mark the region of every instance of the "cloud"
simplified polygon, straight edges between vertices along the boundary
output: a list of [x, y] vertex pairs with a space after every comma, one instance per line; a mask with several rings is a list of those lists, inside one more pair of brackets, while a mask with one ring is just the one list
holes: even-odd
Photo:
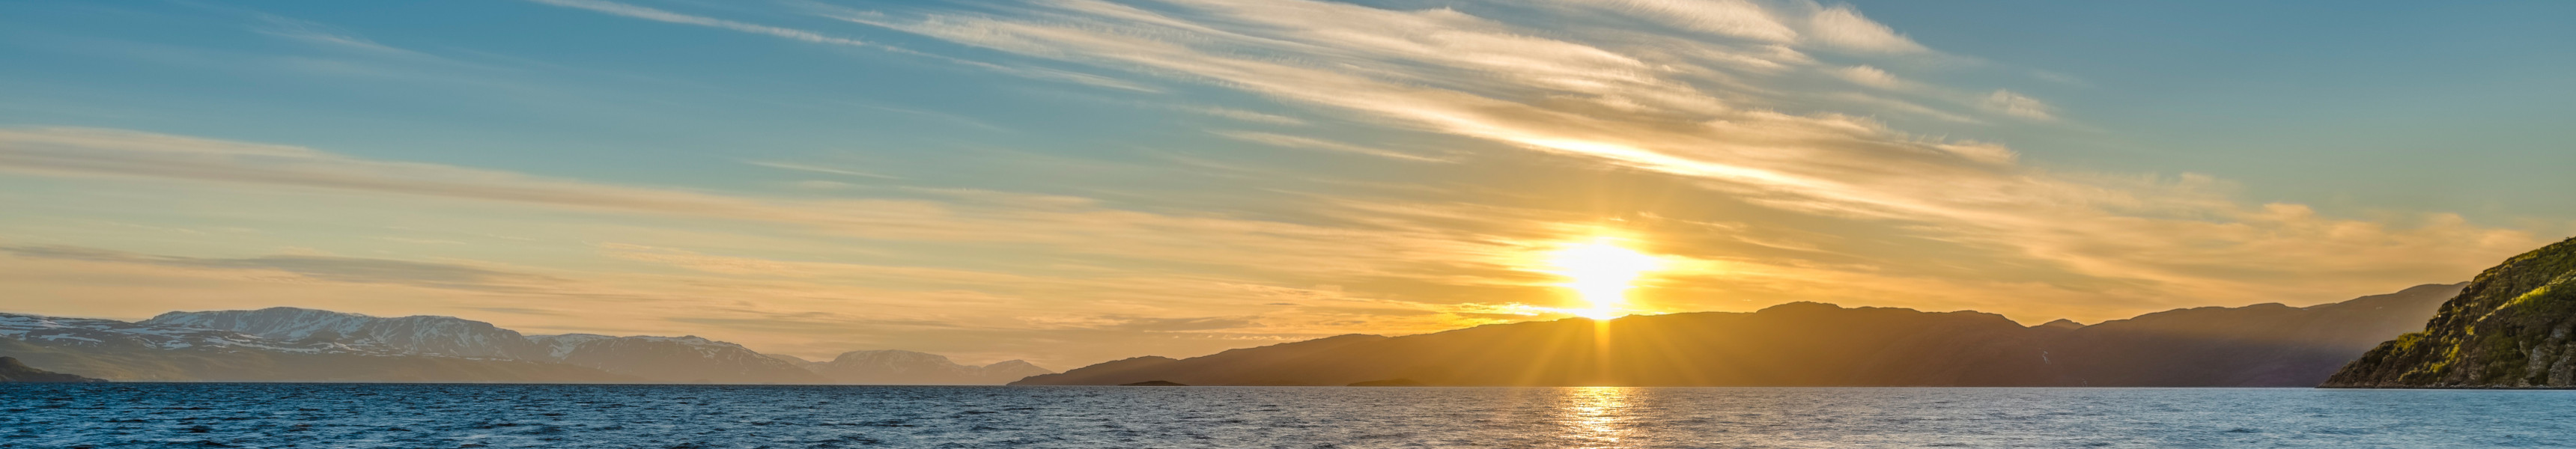
[[1927, 48], [1896, 32], [1886, 25], [1870, 20], [1849, 5], [1835, 5], [1823, 9], [1809, 16], [1808, 25], [1810, 36], [1823, 43], [1838, 48], [1863, 52], [1897, 54], [1928, 53]]
[[[70, 177], [202, 182], [241, 186], [444, 199], [602, 213], [626, 213], [787, 225], [832, 235], [1045, 249], [1066, 254], [1320, 273], [1391, 273], [1394, 266], [1422, 264], [1476, 264], [1495, 252], [1496, 243], [1476, 241], [1449, 230], [1357, 231], [1320, 225], [1197, 214], [1160, 214], [1110, 208], [1088, 198], [971, 190], [909, 190], [942, 199], [872, 198], [816, 200], [761, 198], [683, 190], [613, 185], [443, 165], [361, 159], [300, 147], [244, 143], [128, 131], [84, 128], [0, 128], [0, 171]], [[1266, 259], [1245, 259], [1241, 254], [1266, 254]]]
[[1905, 86], [1904, 81], [1885, 71], [1877, 68], [1865, 65], [1860, 65], [1834, 70], [1832, 74], [1857, 84], [1884, 89], [1895, 89]]
[[1255, 320], [1250, 317], [1207, 317], [1161, 318], [1118, 315], [1107, 315], [1096, 318], [1099, 321], [1106, 321], [1090, 327], [1107, 330], [1126, 330], [1156, 332], [1178, 332], [1205, 331], [1246, 328], [1255, 326]]
[[1199, 106], [1173, 105], [1174, 109], [1211, 116], [1231, 119], [1248, 122], [1281, 125], [1303, 125], [1307, 124], [1304, 120], [1283, 116], [1244, 110], [1210, 106]]
[[2035, 120], [2047, 121], [2056, 119], [2051, 106], [2039, 100], [2006, 90], [1999, 89], [1987, 95], [1981, 104], [1986, 108], [2009, 115]]
[[1445, 159], [1437, 158], [1311, 138], [1269, 133], [1245, 131], [1210, 131], [1217, 135], [1238, 140], [1290, 148], [1314, 149], [1368, 155], [1407, 161], [1442, 163], [1455, 162]]
[[414, 51], [387, 46], [338, 28], [318, 23], [271, 15], [261, 15], [263, 25], [254, 29], [259, 33], [289, 39], [327, 46], [409, 57], [434, 58]]
[[844, 169], [805, 164], [761, 161], [743, 161], [743, 163], [758, 166], [788, 170], [860, 177], [882, 179], [902, 179], [895, 176]]
[[[2128, 178], [2056, 172], [2018, 165], [2012, 150], [1987, 142], [1949, 141], [1904, 132], [1865, 117], [1834, 113], [1790, 114], [1728, 100], [1788, 88], [1754, 82], [1766, 74], [1707, 62], [1743, 58], [1792, 67], [1813, 67], [1812, 59], [1740, 46], [1640, 39], [1630, 31], [1576, 26], [1538, 31], [1447, 9], [1403, 11], [1303, 0], [1175, 0], [1164, 10], [1120, 10], [1114, 15], [1045, 6], [986, 14], [923, 13], [913, 17], [824, 13], [829, 16], [1002, 51], [1201, 82], [1358, 116], [1387, 128], [1452, 135], [1622, 167], [1698, 179], [1698, 188], [1784, 212], [1894, 226], [1902, 233], [1971, 247], [2003, 260], [2025, 260], [2123, 287], [2128, 298], [2245, 297], [2243, 292], [2279, 293], [2347, 281], [2399, 288], [2365, 273], [2385, 268], [2439, 282], [2535, 241], [2527, 232], [2452, 224], [2401, 227], [2317, 216], [2283, 216], [2273, 206], [2238, 203], [2222, 185], [2191, 176]], [[1926, 53], [1930, 50], [1840, 4], [1815, 9], [1804, 36], [1837, 49], [1892, 54]], [[2054, 116], [2045, 104], [2007, 90], [1969, 101], [2018, 117], [2046, 120]], [[2284, 254], [2323, 254], [2332, 250], [2380, 254], [2366, 261], [2293, 261]], [[2276, 270], [2264, 280], [2231, 279], [2211, 273], [2268, 266]], [[2418, 245], [2447, 238], [2483, 243], [2449, 248]], [[1865, 82], [1889, 81], [1878, 72], [1845, 70]], [[2362, 232], [2358, 239], [2328, 229]]]
[[1933, 118], [1957, 123], [1982, 124], [1986, 122], [1975, 118], [1907, 101], [1860, 93], [1853, 92], [1833, 95], [1826, 97], [1844, 102], [1870, 106], [1878, 109]]
[[519, 307], [467, 307], [466, 310], [472, 310], [488, 312], [524, 315], [569, 316], [574, 314], [551, 310]]
[[300, 147], [244, 143], [118, 130], [79, 128], [0, 129], [0, 170], [35, 174], [166, 179], [388, 193], [588, 208], [753, 218], [792, 219], [797, 213], [705, 194], [615, 187], [535, 177], [520, 174], [440, 165], [356, 159]]
[[1719, 35], [1779, 43], [1794, 42], [1799, 35], [1759, 4], [1742, 0], [1598, 0], [1618, 6], [1618, 10], [1686, 29]]
[[561, 281], [551, 277], [493, 270], [463, 265], [380, 259], [301, 255], [276, 255], [245, 258], [202, 258], [152, 255], [69, 246], [0, 246], [0, 253], [27, 258], [150, 265], [181, 268], [283, 271], [322, 281], [377, 284], [395, 284], [434, 288], [504, 292], [528, 291], [531, 284], [547, 284]]
[[527, 0], [536, 3], [593, 11], [617, 16], [671, 23], [710, 27], [814, 43], [879, 49], [901, 54], [917, 55], [1027, 78], [1069, 82], [1116, 89], [1146, 92], [1159, 92], [1154, 88], [1112, 78], [1089, 74], [1037, 67], [1008, 66], [979, 61], [925, 54], [900, 48], [802, 30], [678, 13], [659, 9], [601, 0]]
[[[526, 301], [513, 285], [596, 302], [547, 307], [586, 312], [580, 317], [506, 313], [553, 330], [617, 324], [828, 354], [856, 347], [895, 347], [1082, 363], [1146, 353], [1178, 355], [1323, 334], [1420, 332], [1532, 318], [1565, 300], [1552, 277], [1528, 271], [1529, 254], [1566, 240], [1618, 233], [1681, 267], [1648, 280], [1635, 303], [1664, 311], [1739, 310], [1798, 300], [2100, 320], [2174, 306], [2337, 300], [2427, 282], [2453, 282], [2542, 240], [2533, 231], [2476, 225], [2453, 215], [2396, 213], [2360, 220], [2241, 197], [2231, 183], [2201, 175], [2088, 173], [2031, 162], [2003, 143], [1948, 138], [1879, 121], [1896, 113], [1967, 125], [1981, 122], [1940, 107], [2046, 120], [2056, 112], [2018, 93], [1940, 86], [1936, 78], [1902, 79], [1875, 67], [1931, 51], [1849, 8], [1800, 2], [1564, 2], [1564, 21], [1486, 14], [1478, 5], [1406, 10], [1301, 0], [1173, 0], [1130, 5], [1087, 0], [1045, 0], [871, 12], [809, 5], [787, 9], [989, 50], [1007, 59], [1120, 74], [1095, 80], [1231, 90], [1292, 107], [1303, 119], [1147, 97], [1109, 100], [1280, 127], [1214, 132], [1225, 138], [1312, 151], [1333, 170], [1223, 160], [1229, 153], [1165, 155], [1194, 165], [1162, 168], [1012, 152], [1025, 171], [973, 167], [1003, 176], [1120, 177], [1116, 186], [991, 182], [933, 188], [848, 189], [823, 199], [589, 181], [496, 170], [368, 158], [310, 148], [89, 128], [0, 128], [0, 171], [131, 191], [187, 192], [128, 201], [223, 201], [303, 219], [359, 221], [317, 204], [383, 208], [556, 239], [511, 242], [568, 283], [546, 284], [478, 264], [418, 266], [295, 255], [218, 259], [22, 247], [0, 279], [31, 290], [95, 292], [149, 281], [64, 287], [116, 268], [281, 272], [319, 286], [294, 292], [321, 304], [412, 289], [354, 289], [350, 286], [431, 286], [459, 305], [509, 307]], [[833, 35], [596, 1], [569, 1], [585, 11], [793, 39]], [[883, 175], [814, 163], [759, 159], [745, 164], [841, 176]], [[215, 289], [167, 288], [129, 297], [203, 298]], [[1407, 135], [1406, 153], [1354, 136]], [[1023, 68], [926, 54], [922, 56], [1004, 72]], [[1389, 163], [1401, 176], [1337, 179], [1380, 168]], [[1853, 89], [1825, 76], [1903, 90]], [[1150, 179], [1162, 189], [1129, 188], [1128, 179]], [[1870, 61], [1820, 61], [1809, 52]]]
[[712, 27], [816, 43], [866, 47], [878, 47], [877, 45], [852, 39], [828, 36], [808, 31], [755, 24], [683, 14], [652, 8], [599, 0], [528, 0], [537, 3], [594, 11], [619, 16], [671, 23]]

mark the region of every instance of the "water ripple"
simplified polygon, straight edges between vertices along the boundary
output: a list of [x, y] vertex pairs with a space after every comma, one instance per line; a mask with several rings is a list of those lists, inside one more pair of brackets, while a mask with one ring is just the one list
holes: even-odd
[[2576, 447], [2576, 428], [2561, 410], [2576, 391], [2370, 391], [2286, 389], [1524, 388], [1224, 388], [285, 384], [20, 384], [0, 388], [0, 448], [217, 447], [258, 448], [711, 448], [1004, 447], [1051, 448], [1414, 448], [1441, 447], [1560, 448], [1860, 448], [1903, 447], [2018, 448], [2305, 448]]

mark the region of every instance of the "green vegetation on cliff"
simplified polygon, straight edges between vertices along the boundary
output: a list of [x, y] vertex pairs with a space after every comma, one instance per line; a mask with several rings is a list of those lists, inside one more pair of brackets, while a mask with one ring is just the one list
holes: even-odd
[[2574, 238], [2517, 256], [2479, 275], [2459, 296], [2444, 304], [2423, 331], [2405, 334], [2380, 345], [2344, 367], [2323, 386], [2331, 388], [2555, 388], [2576, 387], [2576, 342], [2571, 342], [2571, 334], [2576, 334], [2576, 248]]

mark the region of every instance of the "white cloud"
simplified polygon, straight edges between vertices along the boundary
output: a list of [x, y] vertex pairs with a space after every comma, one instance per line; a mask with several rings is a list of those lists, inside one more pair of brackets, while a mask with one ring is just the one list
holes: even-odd
[[1834, 70], [1833, 74], [1839, 77], [1857, 84], [1884, 89], [1899, 89], [1907, 84], [1903, 81], [1890, 73], [1872, 66], [1860, 65]]
[[[522, 205], [556, 209], [789, 225], [826, 234], [971, 245], [998, 244], [1070, 254], [1200, 264], [1276, 272], [1393, 274], [1397, 267], [1424, 264], [1475, 264], [1497, 252], [1492, 242], [1475, 241], [1450, 230], [1357, 231], [1324, 226], [1196, 214], [1161, 214], [1111, 208], [1089, 198], [962, 189], [911, 189], [946, 200], [881, 198], [810, 200], [749, 197], [687, 190], [614, 185], [444, 165], [363, 159], [299, 147], [245, 143], [119, 130], [80, 128], [0, 128], [0, 172], [67, 177], [199, 182], [258, 187]], [[763, 166], [784, 167], [846, 171], [825, 167], [770, 163]]]
[[1982, 105], [1987, 108], [2005, 114], [2035, 120], [2048, 121], [2056, 118], [2051, 106], [2039, 100], [2006, 90], [1999, 89], [1984, 97]]
[[[804, 337], [775, 339], [818, 346], [870, 319], [982, 335], [959, 344], [1033, 344], [1026, 322], [1185, 322], [1212, 316], [1246, 323], [1245, 340], [1309, 333], [1433, 330], [1473, 322], [1458, 313], [1522, 310], [1553, 298], [1549, 278], [1513, 269], [1534, 248], [1611, 227], [1638, 232], [1640, 243], [1693, 269], [1639, 291], [1670, 310], [1727, 310], [1796, 299], [2098, 319], [2175, 306], [2333, 300], [2423, 282], [2454, 281], [2541, 240], [2530, 231], [2479, 226], [2442, 213], [2373, 221], [2328, 216], [2298, 205], [2241, 200], [2226, 182], [2202, 176], [2107, 175], [2039, 169], [2002, 144], [1911, 133], [1870, 118], [1883, 111], [1976, 122], [1906, 100], [1930, 100], [2039, 120], [2055, 116], [2046, 104], [2009, 91], [1964, 90], [1816, 61], [1806, 49], [1906, 55], [1930, 51], [1845, 6], [1761, 7], [1797, 33], [1768, 29], [1738, 4], [1628, 1], [1574, 5], [1619, 8], [1593, 17], [1629, 17], [1647, 11], [1711, 8], [1679, 24], [1693, 35], [1649, 36], [1632, 23], [1538, 29], [1449, 9], [1397, 10], [1305, 0], [1172, 0], [1141, 7], [1087, 0], [1051, 0], [1028, 6], [978, 4], [973, 10], [873, 15], [820, 7], [830, 17], [1141, 79], [1240, 90], [1328, 119], [1286, 132], [1215, 131], [1238, 141], [1423, 162], [1489, 150], [1425, 172], [1482, 170], [1483, 183], [1411, 179], [1339, 180], [1330, 193], [1284, 193], [1282, 197], [1195, 197], [1199, 192], [1132, 192], [1180, 204], [1128, 205], [1093, 197], [949, 188], [835, 190], [879, 197], [775, 198], [695, 189], [620, 185], [475, 168], [361, 158], [313, 149], [91, 128], [0, 128], [0, 171], [93, 182], [142, 180], [201, 198], [297, 194], [381, 207], [518, 207], [611, 214], [628, 232], [591, 241], [646, 242], [582, 247], [635, 271], [542, 274], [581, 281], [579, 294], [653, 303], [585, 304], [632, 323], [696, 318], [758, 324], [807, 325]], [[844, 46], [829, 35], [590, 0], [551, 1], [590, 11]], [[87, 274], [131, 272], [0, 257], [0, 278], [56, 298]], [[1346, 123], [1449, 136], [1438, 157], [1388, 150], [1335, 131]], [[1330, 175], [1243, 164], [1205, 164], [1160, 173], [1237, 170], [1244, 187], [1279, 193], [1288, 180]], [[1908, 88], [1897, 98], [1802, 90], [1826, 73]], [[114, 286], [79, 287], [143, 298], [219, 299], [181, 289], [135, 290], [120, 276]], [[1243, 110], [1154, 105], [1265, 125], [1304, 121]], [[747, 160], [768, 167], [866, 178], [883, 174], [813, 164]], [[888, 251], [887, 262], [837, 262], [818, 248]], [[1567, 194], [1618, 183], [1663, 186], [1648, 193]], [[368, 295], [322, 288], [294, 297], [325, 304]], [[244, 275], [163, 274], [209, 285], [239, 286]], [[200, 271], [212, 257], [134, 256]], [[1298, 304], [1294, 313], [1267, 315], [1241, 308], [1275, 302]], [[1584, 202], [1602, 196], [1658, 203], [1631, 209]], [[1205, 205], [1219, 202], [1265, 203], [1267, 214]], [[681, 225], [713, 222], [739, 233], [691, 232]], [[757, 239], [773, 251], [709, 249]], [[524, 304], [525, 298], [476, 298], [478, 305]], [[243, 288], [264, 301], [283, 286]], [[1023, 68], [944, 58], [1004, 72]], [[320, 216], [301, 203], [284, 215]], [[962, 258], [985, 266], [935, 266]], [[1336, 291], [1284, 286], [1352, 285]], [[1707, 203], [1709, 216], [1679, 216]], [[1061, 346], [1113, 347], [1086, 339]]]
[[1419, 162], [1450, 163], [1455, 161], [1438, 158], [1319, 139], [1270, 133], [1246, 131], [1222, 131], [1210, 131], [1217, 135], [1238, 140], [1292, 148], [1316, 149], [1374, 156], [1400, 160]]
[[1868, 19], [1848, 5], [1837, 5], [1824, 8], [1810, 16], [1808, 22], [1809, 36], [1832, 47], [1863, 52], [1895, 54], [1923, 53], [1930, 50], [1885, 25]]
[[1793, 43], [1799, 35], [1762, 6], [1746, 0], [1593, 0], [1617, 5], [1619, 10], [1644, 18], [1673, 25], [1686, 29], [1726, 36], [1778, 43]]
[[[2150, 182], [2063, 174], [2017, 165], [2012, 151], [1992, 143], [1949, 141], [1906, 133], [1864, 117], [1829, 113], [1797, 115], [1734, 105], [1700, 86], [1732, 86], [1727, 69], [1694, 63], [1717, 58], [1681, 55], [1721, 54], [1802, 66], [1812, 62], [1726, 45], [1660, 41], [1653, 47], [1620, 47], [1617, 40], [1587, 43], [1591, 37], [1635, 38], [1623, 30], [1524, 30], [1450, 10], [1399, 11], [1301, 0], [1176, 0], [1174, 10], [1090, 16], [1051, 13], [1029, 16], [931, 13], [917, 18], [838, 16], [844, 19], [1015, 53], [1204, 82], [1352, 114], [1391, 127], [1487, 140], [1537, 151], [1585, 157], [1613, 165], [1699, 178], [1708, 190], [1785, 211], [1862, 221], [1911, 223], [1908, 233], [1987, 248], [2000, 258], [2025, 258], [2136, 289], [2120, 296], [2167, 298], [2247, 297], [2324, 286], [2339, 292], [2364, 284], [2394, 289], [2393, 282], [2440, 281], [2533, 241], [2526, 232], [2461, 225], [2404, 228], [2326, 217], [2276, 217], [2272, 207], [2243, 205], [2201, 182]], [[1843, 5], [1819, 10], [1807, 36], [1844, 49], [1917, 54], [1928, 50]], [[2003, 90], [1969, 102], [2021, 117], [2044, 120], [2054, 116], [2045, 103]], [[2368, 262], [2289, 260], [2284, 254], [2323, 254], [2326, 249], [2383, 255]], [[2388, 247], [2366, 249], [2326, 229], [2366, 229]], [[2232, 270], [2275, 270], [2298, 266], [2260, 281], [2208, 275]], [[2442, 248], [2418, 244], [2456, 238], [2505, 243]], [[2414, 281], [2359, 275], [2375, 269], [2420, 273]]]
[[788, 170], [882, 179], [902, 179], [895, 176], [844, 169], [805, 164], [759, 161], [742, 161], [746, 164]]
[[1986, 122], [1975, 118], [1911, 102], [1853, 92], [1840, 93], [1828, 97], [1849, 103], [1866, 105], [1879, 109], [1928, 117], [1958, 123], [1981, 124]]
[[1076, 83], [1102, 87], [1143, 92], [1159, 92], [1155, 88], [1112, 78], [1089, 74], [1037, 67], [1012, 66], [972, 60], [925, 54], [900, 48], [802, 30], [684, 14], [658, 9], [601, 0], [527, 0], [538, 3], [586, 10], [626, 17], [672, 23], [711, 27], [815, 43], [872, 48], [898, 53], [918, 55], [1021, 77]]
[[1303, 120], [1290, 117], [1245, 110], [1208, 106], [1175, 105], [1171, 108], [1187, 112], [1248, 122], [1281, 125], [1303, 125], [1308, 124]]
[[652, 8], [599, 0], [529, 0], [537, 3], [588, 10], [620, 16], [672, 23], [705, 26], [816, 43], [869, 47], [877, 45], [857, 40], [823, 35], [808, 31], [683, 14]]

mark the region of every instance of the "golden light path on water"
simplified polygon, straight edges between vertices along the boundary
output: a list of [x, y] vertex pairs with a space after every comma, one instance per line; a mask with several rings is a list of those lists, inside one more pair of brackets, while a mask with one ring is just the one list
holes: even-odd
[[1583, 308], [1558, 311], [1594, 319], [1608, 319], [1626, 315], [1626, 292], [1634, 287], [1634, 282], [1648, 272], [1657, 269], [1661, 264], [1659, 258], [1616, 245], [1614, 239], [1603, 237], [1587, 242], [1569, 245], [1548, 254], [1548, 263], [1554, 268], [1548, 272], [1566, 277], [1570, 281], [1558, 285], [1570, 289], [1587, 305]]
[[1570, 441], [1571, 447], [1594, 448], [1608, 448], [1625, 447], [1619, 443], [1633, 431], [1628, 426], [1631, 389], [1623, 387], [1577, 387], [1566, 389], [1565, 397], [1561, 399], [1558, 421], [1563, 425], [1563, 436]]

